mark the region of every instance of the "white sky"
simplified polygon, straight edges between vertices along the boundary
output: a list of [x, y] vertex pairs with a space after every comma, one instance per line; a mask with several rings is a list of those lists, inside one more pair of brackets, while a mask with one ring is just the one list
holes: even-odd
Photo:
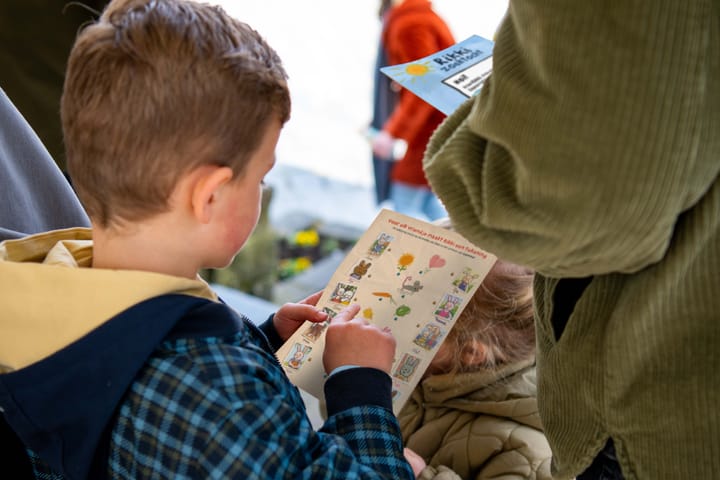
[[[379, 31], [379, 23], [376, 14], [379, 1], [315, 0], [301, 2], [294, 0], [211, 0], [223, 6], [228, 13], [249, 24], [265, 37], [282, 58], [288, 72], [293, 104], [292, 118], [283, 131], [277, 150], [277, 164], [300, 167], [331, 178], [362, 185], [373, 185], [369, 145], [362, 134], [371, 117], [373, 71]], [[473, 34], [491, 38], [507, 7], [507, 0], [434, 0], [435, 9], [446, 20], [458, 42]]]

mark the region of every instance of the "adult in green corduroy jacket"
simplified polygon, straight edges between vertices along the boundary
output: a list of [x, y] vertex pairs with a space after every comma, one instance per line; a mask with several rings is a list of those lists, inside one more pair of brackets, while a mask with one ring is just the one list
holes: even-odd
[[432, 187], [446, 206], [455, 228], [465, 237], [503, 258], [535, 269], [535, 283], [539, 412], [553, 453], [553, 473], [556, 478], [696, 479], [717, 478], [720, 467], [720, 306], [720, 56], [720, 0], [589, 2], [512, 0], [496, 37], [493, 74], [477, 97], [465, 103], [439, 127], [431, 139], [423, 164]]

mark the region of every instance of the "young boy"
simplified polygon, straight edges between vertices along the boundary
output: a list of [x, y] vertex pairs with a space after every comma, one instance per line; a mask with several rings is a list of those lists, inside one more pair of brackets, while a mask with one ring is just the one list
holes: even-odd
[[263, 176], [272, 168], [277, 139], [291, 108], [285, 73], [275, 52], [249, 27], [227, 16], [220, 8], [179, 0], [119, 0], [111, 2], [98, 21], [81, 32], [70, 56], [61, 110], [70, 174], [92, 222], [92, 230], [76, 229], [54, 231], [0, 244], [0, 287], [4, 293], [0, 326], [0, 412], [27, 448], [38, 478], [413, 478], [404, 456], [398, 423], [392, 414], [389, 371], [396, 346], [392, 336], [355, 318], [357, 306], [336, 315], [328, 329], [324, 361], [329, 419], [317, 433], [306, 416], [299, 392], [289, 382], [272, 352], [306, 319], [323, 322], [327, 317], [313, 307], [318, 295], [283, 307], [261, 327], [263, 333], [220, 301], [197, 275], [199, 268], [227, 266], [251, 233], [258, 218]]

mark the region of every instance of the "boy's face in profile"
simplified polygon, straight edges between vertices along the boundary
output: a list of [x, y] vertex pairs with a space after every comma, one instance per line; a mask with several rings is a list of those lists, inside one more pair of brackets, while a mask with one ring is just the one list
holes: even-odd
[[240, 251], [256, 226], [260, 214], [264, 176], [273, 168], [275, 161], [275, 150], [282, 127], [279, 121], [272, 121], [264, 133], [258, 148], [251, 157], [242, 176], [226, 184], [218, 199], [218, 210], [222, 224], [221, 228], [222, 234], [218, 241], [217, 255], [209, 261], [213, 264], [205, 267], [210, 268], [223, 268], [230, 264], [235, 255]]

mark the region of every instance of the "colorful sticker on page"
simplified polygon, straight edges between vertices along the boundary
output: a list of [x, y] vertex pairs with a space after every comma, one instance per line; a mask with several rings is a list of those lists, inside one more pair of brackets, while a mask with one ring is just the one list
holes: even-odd
[[474, 286], [473, 282], [477, 280], [480, 276], [479, 274], [473, 272], [472, 268], [464, 268], [459, 278], [452, 282], [456, 287], [454, 293], [458, 293], [461, 291], [465, 293], [472, 289]]
[[373, 263], [361, 259], [358, 263], [354, 265], [350, 274], [349, 273], [350, 281], [358, 281], [362, 279], [368, 272]]
[[437, 346], [444, 335], [445, 331], [435, 324], [427, 323], [413, 341], [413, 343], [428, 351], [433, 349]]
[[316, 342], [329, 324], [329, 321], [324, 321], [326, 322], [313, 323], [303, 331], [302, 337], [311, 342]]
[[393, 374], [394, 377], [406, 382], [409, 382], [417, 370], [418, 366], [420, 365], [421, 359], [412, 355], [408, 354], [404, 354], [396, 369]]
[[308, 357], [311, 351], [312, 351], [312, 347], [298, 343], [297, 342], [286, 357], [283, 363], [288, 367], [296, 370], [301, 368], [301, 367]]
[[349, 305], [358, 287], [351, 285], [343, 283], [338, 283], [334, 291], [331, 296], [330, 301], [345, 306]]
[[435, 312], [436, 320], [442, 324], [445, 325], [453, 320], [463, 299], [446, 293]]
[[394, 237], [386, 233], [381, 233], [372, 244], [368, 252], [371, 256], [379, 256], [387, 250], [394, 238]]

